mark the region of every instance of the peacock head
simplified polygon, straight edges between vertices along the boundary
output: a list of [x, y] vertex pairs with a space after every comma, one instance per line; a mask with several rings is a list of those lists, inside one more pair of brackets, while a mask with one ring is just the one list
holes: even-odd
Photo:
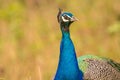
[[66, 32], [67, 31], [68, 33], [69, 30], [69, 26], [72, 24], [70, 23], [74, 23], [72, 22], [79, 20], [75, 17], [74, 17], [72, 13], [68, 12], [63, 12], [60, 8], [57, 16], [58, 23], [60, 24], [61, 30]]

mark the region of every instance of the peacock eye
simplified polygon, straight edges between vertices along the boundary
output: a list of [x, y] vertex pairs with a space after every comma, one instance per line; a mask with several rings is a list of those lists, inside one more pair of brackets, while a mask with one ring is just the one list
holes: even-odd
[[66, 15], [62, 16], [65, 18], [63, 19], [70, 20], [70, 18]]

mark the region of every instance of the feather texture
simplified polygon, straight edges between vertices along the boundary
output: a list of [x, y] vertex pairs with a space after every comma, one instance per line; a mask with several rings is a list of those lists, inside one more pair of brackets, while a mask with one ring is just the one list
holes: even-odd
[[117, 63], [111, 60], [112, 59], [104, 58], [100, 57], [91, 55], [85, 55], [80, 57], [79, 56], [78, 61], [80, 70], [82, 70], [84, 74], [84, 79], [87, 80], [120, 80], [120, 69], [119, 71], [120, 67], [120, 64]]

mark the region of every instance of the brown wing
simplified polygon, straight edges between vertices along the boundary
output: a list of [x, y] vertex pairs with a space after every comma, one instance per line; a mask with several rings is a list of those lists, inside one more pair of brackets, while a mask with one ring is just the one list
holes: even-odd
[[[113, 61], [111, 66], [111, 62], [106, 60], [102, 60], [92, 59], [87, 59], [85, 60], [88, 64], [88, 65], [87, 69], [84, 74], [84, 80], [120, 80], [120, 73], [119, 69], [118, 69], [112, 66], [115, 66], [115, 62], [114, 64]], [[118, 68], [118, 63], [117, 66]]]

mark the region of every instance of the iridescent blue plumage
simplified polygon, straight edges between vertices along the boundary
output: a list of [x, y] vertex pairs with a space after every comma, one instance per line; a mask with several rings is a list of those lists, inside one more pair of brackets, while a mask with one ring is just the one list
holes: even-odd
[[79, 69], [77, 60], [75, 51], [74, 46], [70, 38], [70, 34], [68, 33], [63, 33], [61, 44], [60, 49], [60, 56], [59, 60], [60, 58], [59, 62], [58, 69], [54, 80], [82, 80], [83, 75], [81, 71]]
[[68, 12], [65, 12], [61, 15], [64, 16], [62, 15], [67, 15], [71, 17], [74, 15]]
[[[72, 41], [70, 37], [69, 29], [68, 29], [71, 23], [72, 22], [67, 21], [69, 22], [59, 22], [60, 24], [61, 29], [62, 33], [62, 38], [60, 46], [60, 54], [58, 67], [54, 80], [83, 80], [82, 77], [83, 79], [83, 75], [82, 71], [79, 70], [77, 59], [75, 49]], [[69, 18], [64, 18], [66, 19], [68, 19], [71, 17], [72, 19], [73, 15], [70, 13], [66, 12], [61, 15], [62, 16], [67, 15]]]

